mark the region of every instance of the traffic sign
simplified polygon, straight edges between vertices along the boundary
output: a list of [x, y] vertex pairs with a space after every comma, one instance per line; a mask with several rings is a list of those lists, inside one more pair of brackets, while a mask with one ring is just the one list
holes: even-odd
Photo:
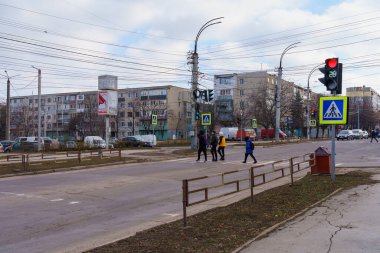
[[202, 119], [201, 121], [201, 125], [206, 126], [212, 125], [211, 124], [212, 120], [211, 113], [207, 113], [200, 115], [202, 116], [201, 119]]
[[156, 114], [152, 114], [151, 117], [151, 124], [153, 125], [157, 125], [158, 123], [158, 119]]
[[257, 128], [257, 121], [254, 117], [252, 120], [252, 128]]
[[311, 119], [309, 122], [309, 126], [314, 127], [316, 126], [316, 120], [315, 119]]
[[347, 122], [347, 115], [348, 101], [347, 96], [336, 96], [332, 97], [321, 97], [320, 99], [319, 122], [321, 124], [346, 124]]

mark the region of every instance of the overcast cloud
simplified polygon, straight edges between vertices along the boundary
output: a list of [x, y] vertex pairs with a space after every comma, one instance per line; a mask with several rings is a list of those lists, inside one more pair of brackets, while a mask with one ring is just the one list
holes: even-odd
[[[327, 1], [288, 0], [284, 1], [270, 0], [212, 0], [205, 1], [163, 0], [159, 1], [147, 0], [60, 0], [0, 0], [0, 73], [5, 75], [5, 69], [12, 78], [11, 96], [37, 94], [37, 71], [32, 66], [42, 69], [42, 94], [48, 93], [97, 90], [97, 75], [110, 74], [119, 76], [119, 88], [165, 85], [173, 85], [190, 88], [190, 67], [187, 63], [187, 53], [194, 49], [195, 36], [202, 25], [210, 19], [224, 17], [222, 23], [209, 27], [202, 33], [198, 42], [198, 50], [200, 61], [200, 71], [204, 74], [200, 82], [204, 87], [212, 87], [213, 75], [218, 74], [264, 70], [274, 73], [279, 64], [281, 52], [291, 43], [302, 42], [285, 54], [282, 64], [284, 69], [283, 78], [306, 88], [309, 71], [329, 57], [338, 57], [344, 65], [343, 88], [366, 85], [380, 93], [379, 73], [380, 51], [378, 46], [380, 41], [380, 2], [375, 0]], [[325, 92], [325, 87], [316, 80], [322, 75], [317, 70], [310, 80], [312, 91]], [[4, 100], [6, 92], [6, 79], [2, 76], [0, 88], [0, 100]]]

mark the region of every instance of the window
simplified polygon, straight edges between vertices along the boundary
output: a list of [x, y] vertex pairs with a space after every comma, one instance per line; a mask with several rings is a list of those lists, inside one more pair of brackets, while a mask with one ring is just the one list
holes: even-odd
[[122, 128], [124, 125], [125, 127], [125, 122], [123, 120], [121, 123]]
[[128, 122], [128, 127], [132, 127], [133, 126], [132, 122]]
[[231, 95], [231, 90], [230, 89], [226, 89], [224, 90], [220, 90], [220, 95]]
[[132, 112], [128, 112], [127, 116], [128, 114], [128, 117], [133, 117], [133, 113]]
[[244, 90], [240, 90], [240, 96], [244, 96]]
[[140, 117], [140, 113], [139, 112], [135, 112], [135, 117]]
[[48, 98], [47, 101], [49, 103], [51, 103], [51, 98]]
[[240, 79], [239, 80], [239, 84], [244, 84], [244, 79], [242, 78]]

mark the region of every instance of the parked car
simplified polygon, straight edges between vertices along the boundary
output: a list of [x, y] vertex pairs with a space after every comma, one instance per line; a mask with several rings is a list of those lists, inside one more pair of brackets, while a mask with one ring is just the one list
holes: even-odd
[[0, 153], [5, 152], [4, 149], [3, 145], [2, 145], [0, 141]]
[[65, 147], [69, 149], [76, 149], [77, 147], [77, 143], [74, 141], [68, 141], [65, 143]]
[[354, 139], [362, 139], [363, 137], [363, 131], [360, 129], [354, 129], [352, 130]]
[[84, 146], [87, 148], [106, 148], [106, 142], [99, 136], [86, 136], [84, 139]]
[[338, 141], [339, 140], [350, 140], [354, 139], [353, 131], [351, 130], [341, 130], [336, 137]]
[[37, 141], [31, 142], [26, 141], [22, 142], [16, 142], [9, 146], [7, 152], [30, 152], [37, 151], [38, 149], [38, 143]]
[[122, 138], [122, 142], [128, 147], [137, 147], [148, 146], [149, 144], [143, 141], [141, 137], [142, 136], [137, 135], [135, 136], [130, 136]]
[[2, 144], [4, 149], [4, 151], [7, 147], [12, 146], [13, 143], [16, 143], [13, 141], [0, 141], [0, 144]]
[[363, 133], [363, 138], [368, 139], [369, 137], [369, 133], [368, 132], [364, 130]]

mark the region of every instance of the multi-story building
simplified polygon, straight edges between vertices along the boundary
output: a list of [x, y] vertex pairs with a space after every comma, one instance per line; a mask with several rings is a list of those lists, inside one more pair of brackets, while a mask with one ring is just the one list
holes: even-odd
[[370, 105], [371, 105], [373, 110], [378, 111], [380, 110], [380, 96], [375, 90], [370, 87], [367, 87], [363, 85], [363, 86], [354, 87], [350, 87], [346, 88], [346, 97], [347, 95], [350, 99], [353, 104], [358, 105], [364, 106], [362, 105], [366, 103]]
[[[115, 136], [121, 138], [128, 135], [155, 133], [158, 140], [176, 138], [187, 138], [191, 125], [191, 115], [190, 90], [173, 86], [162, 86], [158, 87], [151, 87], [124, 89], [118, 90], [118, 116], [110, 116], [111, 136]], [[55, 138], [73, 136], [80, 139], [87, 135], [97, 135], [104, 136], [105, 131], [105, 117], [98, 115], [98, 96], [97, 91], [90, 91], [86, 92], [78, 92], [41, 95], [41, 135]], [[11, 97], [11, 137], [15, 138], [19, 136], [36, 136], [38, 127], [38, 96], [33, 96]], [[158, 125], [154, 126], [150, 124], [150, 114], [158, 114]]]
[[[128, 136], [138, 134], [155, 134], [159, 140], [163, 140], [175, 138], [188, 138], [191, 127], [191, 105], [190, 90], [174, 86], [159, 86], [157, 87], [149, 87], [129, 89], [123, 89], [119, 90], [118, 99], [119, 120], [118, 125], [119, 131], [119, 137]], [[151, 114], [156, 114], [158, 119], [158, 124], [154, 125], [150, 124], [150, 118]]]
[[[214, 75], [214, 90], [215, 96], [216, 114], [220, 125], [231, 126], [238, 126], [237, 123], [241, 118], [244, 122], [242, 127], [248, 127], [251, 117], [255, 117], [255, 113], [252, 108], [253, 99], [259, 96], [264, 96], [271, 99], [267, 99], [268, 107], [274, 102], [277, 77], [264, 71], [258, 71], [254, 72], [240, 73]], [[303, 98], [306, 93], [305, 89], [285, 80], [282, 80], [283, 99], [282, 104], [288, 103], [293, 99], [288, 99], [298, 92]], [[287, 124], [287, 121], [291, 121], [290, 114], [281, 118], [282, 121], [282, 125]]]

